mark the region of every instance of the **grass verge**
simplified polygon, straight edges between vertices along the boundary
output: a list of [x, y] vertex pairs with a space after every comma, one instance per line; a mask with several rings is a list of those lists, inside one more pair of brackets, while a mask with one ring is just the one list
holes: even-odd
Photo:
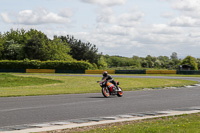
[[150, 119], [141, 120], [137, 121], [125, 122], [109, 124], [104, 125], [100, 125], [88, 127], [77, 128], [71, 129], [67, 129], [54, 131], [42, 132], [43, 133], [90, 133], [199, 133], [200, 131], [200, 127], [199, 129], [200, 123], [200, 113], [195, 113], [197, 114], [192, 114], [176, 116], [163, 117]]
[[25, 86], [40, 85], [49, 84], [58, 83], [62, 83], [62, 81], [58, 80], [47, 79], [43, 78], [33, 77], [27, 77], [17, 76], [9, 74], [0, 74], [0, 87], [12, 87]]
[[[2, 78], [2, 83], [5, 82], [5, 85], [0, 87], [0, 97], [19, 96], [24, 96], [45, 95], [67, 94], [93, 93], [100, 93], [101, 91], [100, 85], [95, 82], [101, 79], [99, 78], [101, 77], [87, 77], [75, 76], [71, 75], [69, 76], [61, 75], [63, 76], [41, 75], [29, 75], [23, 74], [20, 76], [15, 76], [8, 74], [4, 75], [0, 74]], [[115, 78], [116, 81], [117, 79], [120, 83], [120, 87], [125, 91], [141, 90], [144, 88], [160, 88], [172, 86], [179, 86], [190, 85], [198, 83], [197, 81], [192, 81], [176, 79], [161, 79], [139, 78]], [[11, 82], [16, 82], [17, 80], [17, 84], [13, 85], [11, 85]], [[22, 82], [19, 81], [22, 79]], [[15, 78], [14, 80], [12, 79]]]

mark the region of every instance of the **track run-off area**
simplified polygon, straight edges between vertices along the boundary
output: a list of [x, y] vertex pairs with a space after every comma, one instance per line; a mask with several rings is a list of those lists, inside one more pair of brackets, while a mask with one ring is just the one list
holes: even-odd
[[[120, 98], [116, 96], [113, 96], [109, 98], [104, 98], [101, 93], [77, 94], [56, 95], [36, 96], [14, 97], [0, 97], [0, 132], [24, 129], [35, 125], [46, 123], [62, 123], [73, 122], [78, 123], [85, 119], [94, 119], [106, 117], [108, 118], [113, 116], [135, 114], [141, 114], [145, 112], [153, 112], [175, 110], [182, 110], [192, 108], [196, 108], [200, 107], [200, 85], [192, 86], [175, 88], [161, 89], [144, 90], [138, 91], [125, 91], [124, 96]], [[155, 76], [140, 76], [118, 75], [113, 75], [114, 78], [118, 77], [131, 78], [159, 78], [176, 79], [180, 79], [191, 80], [200, 82], [200, 77], [177, 77]], [[99, 77], [102, 75], [73, 75], [74, 76], [90, 76]], [[73, 76], [71, 75], [59, 74], [54, 74], [51, 76]]]

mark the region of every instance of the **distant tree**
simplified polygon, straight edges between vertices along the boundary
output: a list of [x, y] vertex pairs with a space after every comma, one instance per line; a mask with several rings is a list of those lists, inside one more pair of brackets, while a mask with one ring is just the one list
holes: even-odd
[[183, 65], [190, 65], [192, 68], [192, 70], [198, 70], [198, 66], [197, 62], [195, 58], [191, 56], [186, 56], [188, 57], [184, 58], [180, 64]]
[[31, 59], [45, 60], [47, 59], [48, 53], [45, 53], [48, 43], [48, 39], [46, 35], [43, 33], [39, 31], [31, 29], [31, 30], [26, 33], [28, 35], [28, 39], [26, 44], [24, 48], [25, 52], [27, 58], [33, 60]]
[[105, 69], [109, 66], [108, 65], [103, 56], [101, 56], [98, 61], [98, 65], [99, 69]]
[[96, 46], [97, 45], [94, 45], [89, 42], [86, 43], [81, 41], [81, 40], [76, 39], [72, 36], [66, 35], [68, 36], [62, 36], [58, 37], [63, 41], [66, 41], [69, 45], [71, 49], [70, 54], [74, 59], [78, 60], [82, 60], [89, 61], [91, 63], [95, 63], [97, 64], [100, 57], [97, 52], [98, 52], [98, 50]]
[[154, 66], [154, 62], [156, 61], [156, 57], [152, 57], [151, 55], [147, 55], [145, 59], [148, 65], [147, 67], [149, 68], [153, 68]]
[[144, 68], [148, 68], [149, 66], [148, 62], [146, 61], [148, 60], [142, 60], [141, 62], [141, 66]]
[[15, 40], [9, 40], [11, 41], [6, 41], [4, 44], [4, 52], [3, 50], [4, 54], [3, 57], [4, 59], [13, 60], [20, 60], [24, 59], [23, 46], [22, 44], [18, 44], [13, 41]]
[[135, 56], [131, 57], [135, 60], [140, 60], [142, 59], [138, 56], [133, 55]]
[[72, 55], [69, 55], [70, 49], [69, 45], [64, 41], [62, 41], [62, 40], [58, 38], [54, 38], [51, 42], [50, 40], [47, 46], [46, 45], [47, 49], [46, 47], [47, 51], [45, 53], [49, 54], [48, 55], [47, 57], [49, 58], [45, 60], [65, 60], [70, 61], [74, 59], [70, 56]]
[[161, 61], [157, 59], [154, 64], [154, 67], [157, 68], [161, 68], [162, 64], [162, 62]]
[[170, 56], [172, 60], [178, 60], [178, 57], [176, 52], [173, 52], [171, 56]]
[[160, 56], [156, 58], [160, 61], [161, 65], [161, 68], [166, 68], [164, 69], [169, 68], [169, 64], [170, 60], [168, 56]]
[[14, 40], [14, 42], [18, 44], [22, 44], [22, 45], [26, 43], [28, 35], [27, 37], [27, 35], [25, 30], [24, 29], [18, 30], [19, 29], [15, 30], [11, 29], [11, 30], [5, 33], [3, 34], [5, 35], [3, 35], [6, 41]]
[[[0, 41], [1, 44], [0, 45], [1, 48], [0, 48], [2, 52], [1, 56], [3, 60], [4, 59], [15, 60], [19, 60], [24, 58], [24, 53], [23, 48], [25, 45], [25, 40], [26, 42], [25, 35], [25, 30], [21, 29], [23, 30], [14, 30], [12, 29], [8, 32], [4, 33], [1, 37], [3, 41], [4, 42]], [[2, 48], [2, 44], [3, 46], [3, 51]]]
[[2, 36], [0, 32], [0, 61], [2, 59], [4, 48], [3, 44], [4, 44], [3, 36]]
[[120, 67], [120, 60], [121, 62], [120, 58], [119, 58], [115, 56], [109, 56], [109, 58], [107, 58], [107, 61], [110, 67]]
[[177, 69], [181, 61], [182, 60], [179, 60], [176, 52], [173, 52], [171, 56], [170, 55], [171, 61], [170, 62], [172, 70], [173, 69]]
[[169, 60], [170, 60], [168, 56], [159, 56], [157, 59], [164, 62], [169, 62]]
[[141, 58], [138, 56], [133, 56], [132, 59], [134, 60], [135, 64], [135, 68], [141, 68]]
[[109, 67], [125, 67], [130, 66], [134, 68], [138, 68], [141, 67], [139, 59], [138, 61], [133, 59], [133, 58], [124, 57], [118, 56], [111, 56], [107, 55], [105, 56], [104, 56], [106, 60], [106, 63], [107, 61]]

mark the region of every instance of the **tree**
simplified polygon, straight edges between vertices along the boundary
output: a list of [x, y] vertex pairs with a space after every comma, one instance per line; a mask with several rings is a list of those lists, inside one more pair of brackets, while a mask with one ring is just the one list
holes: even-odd
[[198, 70], [198, 65], [195, 58], [191, 56], [188, 56], [182, 60], [181, 65], [190, 65], [192, 68], [192, 70]]
[[24, 59], [23, 48], [24, 47], [20, 44], [15, 43], [14, 40], [9, 40], [11, 41], [6, 41], [4, 44], [4, 55], [3, 55], [5, 59], [12, 60], [20, 60]]
[[200, 58], [197, 58], [198, 69], [200, 66]]
[[134, 60], [135, 64], [135, 68], [141, 68], [141, 58], [138, 56], [133, 56], [132, 59]]
[[47, 36], [43, 33], [39, 31], [31, 29], [31, 30], [26, 33], [28, 35], [28, 39], [26, 44], [24, 48], [26, 56], [26, 58], [31, 59], [46, 60], [49, 54], [45, 52], [47, 51], [46, 49], [48, 44], [48, 40]]
[[2, 36], [0, 32], [0, 59], [2, 59], [4, 48], [3, 43], [4, 45], [4, 41]]
[[109, 66], [108, 65], [103, 56], [101, 56], [98, 61], [98, 65], [99, 69], [105, 69]]
[[4, 33], [4, 37], [6, 41], [14, 40], [15, 43], [24, 45], [26, 43], [27, 39], [27, 35], [25, 30], [24, 29], [18, 30], [19, 29], [15, 30], [12, 29], [8, 32]]
[[59, 38], [63, 41], [66, 41], [69, 45], [71, 49], [70, 54], [74, 59], [79, 60], [83, 60], [87, 61], [87, 59], [90, 63], [94, 63], [98, 64], [98, 60], [100, 57], [97, 52], [98, 52], [98, 48], [97, 50], [96, 45], [94, 45], [88, 42], [87, 43], [83, 42], [80, 40], [76, 39], [72, 36], [66, 35], [68, 36], [61, 36], [57, 38]]
[[145, 59], [148, 65], [148, 68], [153, 68], [154, 66], [154, 62], [156, 61], [156, 57], [152, 57], [151, 55], [147, 55]]
[[178, 57], [176, 52], [173, 52], [171, 56], [170, 56], [172, 60], [178, 60]]
[[149, 65], [147, 61], [148, 60], [143, 60], [141, 61], [141, 65], [143, 68], [147, 68]]
[[1, 50], [0, 51], [2, 51], [1, 56], [2, 59], [17, 60], [15, 59], [19, 60], [24, 58], [24, 55], [23, 48], [25, 44], [25, 30], [21, 29], [23, 30], [15, 30], [11, 29], [10, 32], [7, 32], [2, 35], [1, 36], [1, 37], [3, 41], [0, 41], [1, 45], [0, 43]]
[[169, 64], [170, 60], [168, 56], [160, 56], [157, 58], [161, 63], [161, 68], [169, 68]]
[[161, 61], [157, 59], [154, 64], [154, 67], [159, 68], [161, 68], [162, 62]]
[[73, 60], [73, 58], [69, 55], [70, 49], [69, 45], [64, 41], [58, 38], [54, 38], [53, 40], [49, 39], [48, 38], [45, 34], [40, 31], [39, 31], [32, 29], [26, 32], [26, 31], [22, 29], [20, 30], [14, 30], [12, 29], [8, 32], [7, 32], [2, 35], [0, 33], [0, 59], [17, 60], [23, 60], [26, 58], [32, 60], [43, 60], [41, 61], [49, 60]]
[[179, 60], [176, 52], [173, 52], [171, 56], [170, 55], [171, 59], [170, 64], [172, 65], [170, 65], [172, 69], [174, 69], [178, 68], [179, 63], [180, 65], [180, 60]]
[[64, 41], [62, 41], [62, 40], [58, 38], [54, 38], [51, 42], [50, 40], [47, 47], [48, 47], [48, 50], [44, 53], [48, 53], [48, 59], [46, 60], [62, 60], [71, 61], [74, 59], [70, 56], [72, 55], [69, 55], [70, 49], [69, 45]]

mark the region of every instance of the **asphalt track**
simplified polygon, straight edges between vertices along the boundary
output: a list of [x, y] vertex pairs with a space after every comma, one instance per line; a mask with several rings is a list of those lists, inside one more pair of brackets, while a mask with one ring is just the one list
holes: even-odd
[[[116, 97], [104, 98], [101, 93], [83, 94], [54, 95], [46, 96], [38, 96], [16, 97], [0, 98], [0, 128], [8, 126], [11, 126], [27, 124], [32, 124], [49, 122], [53, 122], [76, 119], [93, 117], [97, 117], [117, 115], [153, 111], [163, 111], [172, 109], [193, 107], [196, 106], [200, 106], [200, 86], [196, 86], [194, 87], [184, 87], [175, 89], [153, 90], [140, 91], [124, 92], [124, 96], [120, 98]], [[158, 76], [160, 77], [148, 76], [118, 76], [116, 77], [149, 78], [162, 78], [183, 79], [199, 81], [200, 83], [200, 78], [188, 77], [166, 77]], [[91, 76], [91, 75], [75, 75], [78, 76]], [[59, 76], [70, 76], [68, 75], [56, 75]], [[92, 75], [93, 77], [97, 75]]]

